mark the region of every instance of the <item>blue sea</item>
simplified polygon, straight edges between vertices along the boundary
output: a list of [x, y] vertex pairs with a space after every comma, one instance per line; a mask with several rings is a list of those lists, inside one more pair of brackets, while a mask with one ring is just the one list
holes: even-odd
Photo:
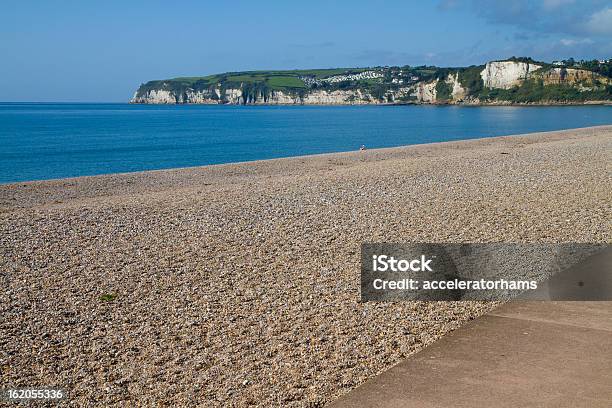
[[386, 147], [563, 129], [608, 124], [612, 124], [612, 107], [601, 106], [525, 107], [391, 106], [206, 106], [194, 105], [164, 106], [120, 104], [0, 103], [0, 183], [206, 165], [355, 150], [361, 145], [371, 148]]

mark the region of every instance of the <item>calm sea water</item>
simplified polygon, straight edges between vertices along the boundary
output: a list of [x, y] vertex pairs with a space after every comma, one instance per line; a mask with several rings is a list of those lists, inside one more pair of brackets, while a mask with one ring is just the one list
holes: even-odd
[[214, 164], [322, 153], [356, 150], [363, 144], [369, 148], [386, 147], [608, 124], [612, 124], [612, 107], [598, 106], [558, 107], [477, 107], [395, 106], [287, 106], [160, 106], [117, 104], [78, 104], [0, 103], [0, 183]]

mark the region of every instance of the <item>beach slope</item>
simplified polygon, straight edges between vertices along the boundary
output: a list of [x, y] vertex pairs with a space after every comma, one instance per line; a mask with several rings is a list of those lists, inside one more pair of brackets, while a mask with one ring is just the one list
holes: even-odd
[[331, 401], [466, 322], [492, 309], [495, 303], [463, 302], [358, 303], [360, 244], [366, 242], [611, 242], [611, 201], [612, 125], [583, 129], [205, 167], [0, 185], [0, 382], [4, 387], [53, 385], [68, 389], [70, 406], [142, 405], [259, 406], [317, 406]]

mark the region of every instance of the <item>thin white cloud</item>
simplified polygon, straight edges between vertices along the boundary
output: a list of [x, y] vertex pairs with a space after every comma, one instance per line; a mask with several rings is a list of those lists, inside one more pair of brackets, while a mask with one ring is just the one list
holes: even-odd
[[574, 3], [576, 1], [574, 0], [543, 0], [543, 7], [546, 9], [551, 10], [565, 5]]
[[588, 38], [583, 38], [585, 39], [561, 39], [560, 42], [563, 46], [568, 46], [568, 47], [577, 45], [582, 44], [592, 44], [593, 42], [592, 40]]
[[608, 7], [597, 12], [591, 15], [587, 23], [587, 27], [590, 32], [598, 34], [612, 34], [612, 8]]

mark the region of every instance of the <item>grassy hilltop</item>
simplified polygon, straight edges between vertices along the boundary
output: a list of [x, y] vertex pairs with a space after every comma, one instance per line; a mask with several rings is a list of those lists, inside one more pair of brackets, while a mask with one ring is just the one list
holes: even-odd
[[164, 80], [158, 80], [150, 81], [140, 86], [139, 91], [145, 92], [154, 89], [158, 89], [165, 86], [165, 88], [176, 92], [183, 92], [188, 89], [192, 89], [197, 91], [216, 87], [227, 88], [239, 88], [245, 86], [249, 86], [262, 89], [289, 91], [300, 91], [308, 88], [302, 77], [312, 77], [318, 79], [322, 79], [336, 75], [360, 73], [367, 70], [367, 68], [339, 68], [334, 69], [293, 70], [230, 72], [200, 77], [180, 77]]

